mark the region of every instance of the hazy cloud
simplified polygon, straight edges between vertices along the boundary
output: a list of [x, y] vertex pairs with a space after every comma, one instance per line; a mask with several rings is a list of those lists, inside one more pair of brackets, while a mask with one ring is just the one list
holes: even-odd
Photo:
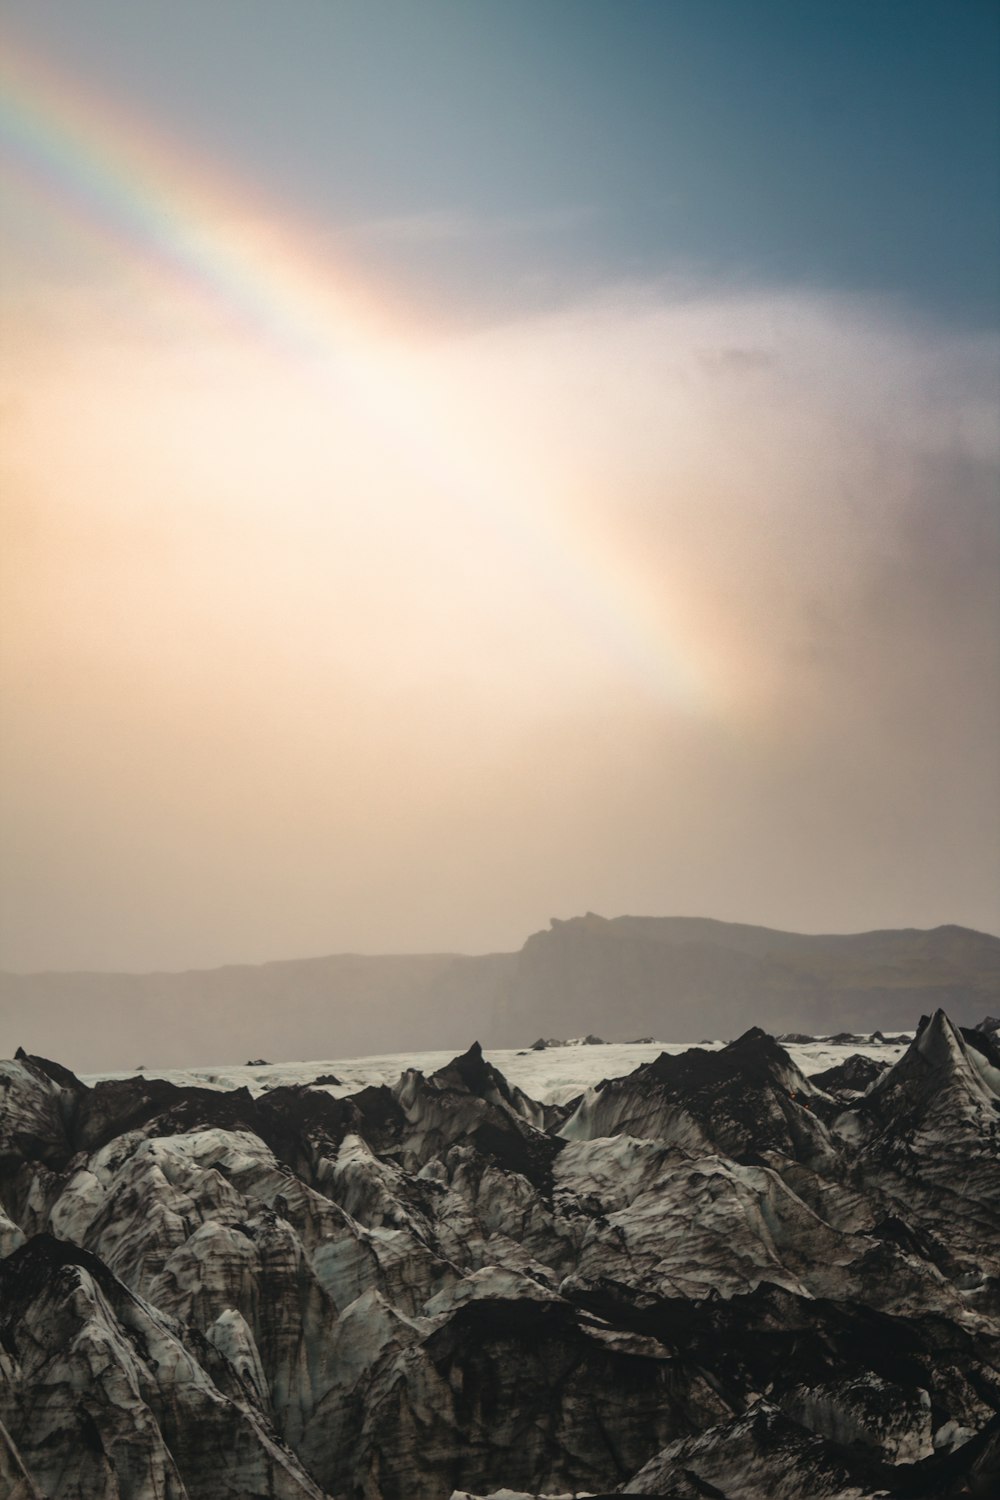
[[552, 315], [431, 337], [397, 352], [362, 403], [280, 353], [207, 320], [199, 340], [166, 346], [136, 323], [130, 341], [106, 337], [82, 303], [58, 333], [27, 322], [17, 334], [24, 365], [4, 368], [8, 576], [4, 593], [4, 949], [7, 966], [173, 966], [347, 949], [491, 948], [514, 945], [551, 915], [585, 910], [686, 912], [823, 930], [955, 920], [993, 928], [1000, 905], [1000, 639], [996, 345], [990, 339], [908, 322], [866, 299], [812, 293], [626, 286]]

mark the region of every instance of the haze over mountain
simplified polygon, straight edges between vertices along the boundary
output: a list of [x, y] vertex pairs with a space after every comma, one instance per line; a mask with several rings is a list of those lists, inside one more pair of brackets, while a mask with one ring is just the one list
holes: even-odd
[[642, 1034], [673, 1042], [736, 1035], [753, 1017], [775, 1032], [912, 1028], [920, 1014], [944, 1005], [960, 1024], [974, 1024], [995, 1007], [1000, 990], [1000, 938], [954, 925], [842, 935], [807, 935], [702, 918], [602, 917], [589, 913], [533, 934], [517, 952], [490, 954], [344, 955], [175, 973], [146, 974], [56, 973], [0, 975], [0, 1055], [21, 1046], [33, 1053], [59, 1056], [79, 1071], [239, 1062], [252, 1055], [277, 1061], [451, 1046], [474, 1033], [491, 1046], [528, 1046], [539, 1036], [597, 1034], [608, 1040], [627, 1040]]

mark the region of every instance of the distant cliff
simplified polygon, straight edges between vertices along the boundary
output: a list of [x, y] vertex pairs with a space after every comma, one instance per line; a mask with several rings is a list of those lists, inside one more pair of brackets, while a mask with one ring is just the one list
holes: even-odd
[[610, 1040], [645, 1035], [676, 1042], [737, 1035], [750, 1020], [778, 1033], [912, 1028], [920, 1016], [942, 1006], [961, 1024], [973, 1024], [998, 1007], [1000, 996], [1000, 938], [954, 926], [827, 936], [803, 935], [700, 918], [599, 917], [589, 913], [532, 935], [518, 953], [483, 955], [337, 956], [179, 973], [0, 975], [0, 1056], [22, 1046], [31, 1053], [64, 1057], [79, 1071], [267, 1059], [323, 1058], [456, 1045], [473, 1032], [493, 1047], [527, 1045], [539, 1034], [562, 1036], [595, 1032]]
[[850, 935], [804, 935], [701, 918], [601, 918], [591, 914], [552, 925], [529, 938], [515, 960], [498, 1023], [501, 1043], [514, 1046], [531, 1032], [562, 1035], [592, 1030], [617, 1039], [643, 1034], [676, 1041], [735, 1035], [752, 1016], [768, 1030], [818, 1032], [913, 1027], [920, 1015], [945, 1006], [965, 1025], [980, 1020], [1000, 994], [1000, 938], [956, 926], [882, 931]]

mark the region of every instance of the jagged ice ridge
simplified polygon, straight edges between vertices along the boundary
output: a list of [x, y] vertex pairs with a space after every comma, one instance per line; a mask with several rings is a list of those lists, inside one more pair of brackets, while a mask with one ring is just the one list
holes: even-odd
[[[365, 1084], [337, 1064], [311, 1071], [339, 1083], [278, 1082], [233, 1088], [134, 1076], [83, 1083], [57, 1064], [22, 1054], [0, 1067], [0, 1492], [23, 1500], [183, 1500], [336, 1496], [343, 1500], [448, 1500], [448, 1496], [618, 1494], [739, 1499], [988, 1496], [1000, 1492], [1000, 1054], [990, 1029], [960, 1029], [938, 1010], [908, 1043], [838, 1051], [781, 1044], [755, 1028], [726, 1046], [640, 1051], [638, 1064], [568, 1099], [565, 1081], [536, 1099], [474, 1047], [441, 1066]], [[589, 1071], [621, 1054], [597, 1047], [569, 1049]], [[525, 1082], [548, 1053], [510, 1062]]]

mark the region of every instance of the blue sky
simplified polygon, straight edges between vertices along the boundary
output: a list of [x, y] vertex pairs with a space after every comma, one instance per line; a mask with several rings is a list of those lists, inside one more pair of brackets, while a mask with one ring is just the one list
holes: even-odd
[[612, 0], [364, 0], [300, 0], [284, 5], [238, 0], [189, 5], [170, 0], [6, 1], [4, 19], [15, 36], [260, 189], [284, 212], [311, 217], [321, 229], [353, 233], [375, 266], [419, 298], [488, 315], [541, 304], [602, 282], [671, 274], [871, 292], [929, 314], [980, 326], [1000, 319], [1000, 87], [1000, 8], [983, 0]]

